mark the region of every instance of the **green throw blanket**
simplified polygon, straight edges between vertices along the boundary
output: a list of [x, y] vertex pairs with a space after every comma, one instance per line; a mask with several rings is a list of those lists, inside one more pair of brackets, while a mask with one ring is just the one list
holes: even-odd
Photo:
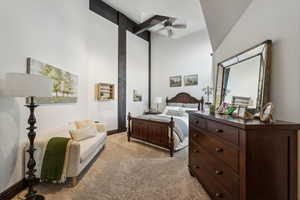
[[71, 138], [55, 137], [50, 139], [47, 145], [45, 153], [43, 160], [41, 174], [41, 181], [49, 183], [61, 181], [60, 180], [63, 172], [65, 160], [65, 157], [69, 140]]

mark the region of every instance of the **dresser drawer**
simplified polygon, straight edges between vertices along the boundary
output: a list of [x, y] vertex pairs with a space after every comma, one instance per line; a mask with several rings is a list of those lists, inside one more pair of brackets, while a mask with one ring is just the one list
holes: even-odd
[[212, 176], [210, 176], [209, 172], [204, 168], [203, 167], [196, 164], [192, 164], [190, 167], [199, 181], [206, 190], [211, 198], [214, 200], [239, 200], [235, 198], [230, 193], [226, 191], [226, 189], [216, 182]]
[[239, 143], [239, 133], [238, 129], [230, 126], [219, 123], [212, 121], [207, 121], [207, 130], [212, 133], [213, 133], [218, 136], [231, 143], [238, 145]]
[[221, 161], [215, 158], [201, 147], [196, 144], [193, 142], [191, 142], [189, 147], [190, 149], [189, 155], [190, 155], [191, 162], [195, 165], [204, 167], [215, 180], [223, 185], [226, 189], [228, 191], [234, 196], [238, 197], [239, 195], [239, 177], [231, 168], [227, 166]]
[[198, 131], [191, 127], [190, 128], [190, 137], [191, 141], [193, 141], [198, 144], [214, 156], [220, 159], [226, 163], [228, 165], [238, 172], [239, 170], [238, 164], [239, 158], [239, 151], [233, 147], [230, 146], [212, 137], [205, 134], [201, 133]]
[[189, 120], [191, 125], [197, 128], [204, 129], [206, 129], [206, 121], [205, 119], [196, 117], [197, 116], [190, 115]]

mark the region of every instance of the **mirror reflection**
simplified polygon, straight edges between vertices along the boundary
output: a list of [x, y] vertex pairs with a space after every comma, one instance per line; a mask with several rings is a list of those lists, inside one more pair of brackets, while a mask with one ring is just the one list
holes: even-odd
[[237, 64], [231, 67], [226, 68], [224, 71], [224, 102], [230, 104], [245, 106], [251, 109], [255, 109], [257, 103], [259, 84], [259, 78], [260, 68], [261, 56], [257, 56], [247, 60], [243, 62]]

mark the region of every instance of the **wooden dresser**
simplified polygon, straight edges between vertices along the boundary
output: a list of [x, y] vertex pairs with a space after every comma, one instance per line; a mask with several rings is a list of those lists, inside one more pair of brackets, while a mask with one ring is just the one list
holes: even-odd
[[234, 119], [229, 116], [219, 115], [211, 115], [199, 112], [190, 113], [189, 124], [189, 168], [192, 176], [196, 177], [208, 193], [213, 200], [297, 200], [297, 130], [300, 129], [300, 125], [292, 123], [278, 121], [271, 124], [262, 123], [258, 120], [252, 120], [246, 121], [239, 119]]

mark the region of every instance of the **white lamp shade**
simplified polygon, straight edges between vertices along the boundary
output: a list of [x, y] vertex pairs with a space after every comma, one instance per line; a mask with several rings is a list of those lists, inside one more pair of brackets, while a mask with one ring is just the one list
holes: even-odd
[[154, 99], [154, 103], [157, 104], [161, 104], [162, 102], [162, 97], [157, 97]]
[[52, 97], [53, 80], [44, 76], [31, 74], [17, 73], [7, 73], [5, 77], [5, 95], [15, 97]]

